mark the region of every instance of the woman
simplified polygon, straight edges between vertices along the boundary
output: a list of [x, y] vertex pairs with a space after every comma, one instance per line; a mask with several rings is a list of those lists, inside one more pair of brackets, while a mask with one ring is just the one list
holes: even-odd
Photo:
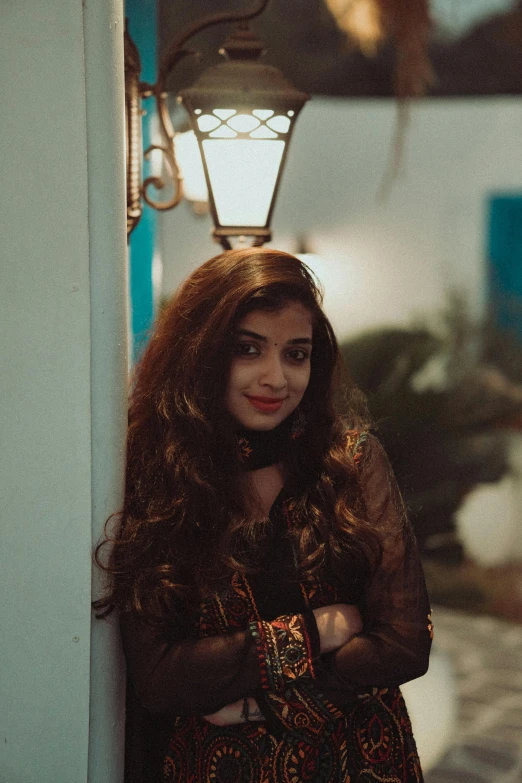
[[334, 409], [340, 356], [333, 331], [321, 308], [321, 295], [306, 265], [290, 255], [264, 248], [228, 251], [210, 260], [189, 277], [162, 314], [138, 367], [130, 404], [125, 500], [108, 565], [110, 592], [95, 607], [104, 615], [118, 608], [129, 679], [126, 780], [181, 783], [324, 783], [423, 780], [409, 720], [398, 686], [426, 672], [430, 645], [431, 620], [421, 565], [389, 464], [377, 440], [353, 421], [348, 427]]

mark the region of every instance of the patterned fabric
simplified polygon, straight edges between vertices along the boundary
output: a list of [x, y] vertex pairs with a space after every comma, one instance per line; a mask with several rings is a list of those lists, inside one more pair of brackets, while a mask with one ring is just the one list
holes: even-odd
[[[366, 695], [352, 708], [327, 719], [317, 721], [314, 741], [310, 731], [305, 737], [301, 726], [293, 727], [279, 739], [268, 724], [251, 723], [219, 728], [194, 719], [180, 727], [172, 737], [164, 763], [163, 777], [166, 783], [309, 783], [422, 783], [423, 778], [405, 704], [399, 689], [389, 689]], [[303, 715], [317, 714], [317, 706], [308, 708]]]
[[[360, 694], [346, 705], [337, 707], [325, 699], [313, 684], [314, 665], [310, 665], [307, 646], [300, 637], [305, 629], [299, 615], [281, 624], [281, 636], [273, 642], [284, 658], [285, 644], [291, 649], [296, 645], [310, 669], [310, 676], [294, 680], [295, 668], [287, 676], [275, 665], [272, 670], [276, 687], [265, 687], [255, 695], [267, 721], [219, 727], [197, 718], [178, 718], [163, 763], [163, 783], [384, 783], [422, 783], [423, 779], [407, 709], [399, 689], [373, 689], [371, 693]], [[200, 631], [204, 636], [222, 633], [227, 622], [233, 627], [241, 626], [248, 618], [254, 630], [271, 625], [257, 619], [254, 599], [245, 578], [235, 574], [226, 596], [211, 598], [202, 609]], [[331, 587], [317, 581], [302, 586], [308, 607], [315, 608], [331, 603], [333, 595]]]
[[[212, 637], [234, 638], [234, 632], [247, 632], [241, 654], [260, 664], [261, 686], [254, 694], [266, 720], [219, 727], [188, 711], [185, 717], [165, 718], [167, 737], [162, 747], [162, 772], [131, 778], [139, 783], [258, 783], [423, 783], [421, 768], [406, 707], [399, 688], [390, 686], [390, 671], [400, 683], [419, 675], [408, 652], [413, 649], [429, 651], [431, 623], [420, 563], [395, 496], [391, 477], [374, 443], [372, 466], [363, 455], [369, 441], [364, 433], [349, 432], [347, 437], [347, 450], [366, 477], [370, 516], [386, 542], [383, 563], [365, 596], [364, 619], [366, 631], [336, 653], [318, 658], [317, 629], [307, 614], [318, 607], [350, 601], [352, 587], [348, 574], [346, 587], [332, 586], [324, 572], [321, 577], [301, 583], [291, 599], [294, 611], [269, 622], [260, 614], [263, 586], [236, 573], [220, 593], [209, 596], [183, 639], [211, 641]], [[123, 638], [130, 670], [146, 692], [161, 666], [167, 667], [155, 698], [161, 702], [162, 692], [181, 680], [176, 677], [178, 656], [174, 643], [172, 653], [142, 630], [144, 642], [137, 642], [137, 630], [132, 627]], [[214, 661], [210, 667], [201, 664], [207, 677], [206, 692], [215, 682]], [[200, 685], [201, 678], [175, 687], [184, 694]], [[282, 500], [282, 527], [292, 524]], [[232, 668], [221, 682], [232, 682], [238, 671]], [[299, 599], [304, 609], [294, 608]]]
[[369, 698], [342, 719], [332, 724], [330, 731], [324, 733], [319, 743], [312, 743], [290, 735], [279, 741], [263, 724], [244, 724], [216, 729], [209, 724], [186, 725], [172, 737], [164, 765], [163, 780], [172, 783], [188, 782], [195, 783], [299, 783], [383, 783], [422, 783], [422, 775], [405, 707], [398, 690], [389, 693]]
[[280, 739], [290, 734], [294, 743], [302, 741], [310, 745], [316, 746], [324, 742], [325, 738], [334, 730], [336, 721], [344, 716], [342, 711], [324, 699], [314, 686], [313, 682], [300, 682], [298, 687], [287, 686], [282, 694], [269, 692], [257, 695], [257, 699], [271, 732]]
[[313, 677], [312, 642], [302, 615], [295, 615], [287, 617], [282, 617], [270, 622], [259, 621], [251, 623], [249, 627], [256, 643], [261, 673], [262, 688], [273, 691], [282, 691], [287, 682], [305, 676]]

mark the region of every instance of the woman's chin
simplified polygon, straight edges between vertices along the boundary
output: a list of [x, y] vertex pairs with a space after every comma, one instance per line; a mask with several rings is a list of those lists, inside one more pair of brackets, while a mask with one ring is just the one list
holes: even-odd
[[286, 417], [274, 420], [274, 417], [269, 417], [262, 419], [260, 417], [255, 419], [254, 418], [250, 419], [236, 420], [240, 427], [251, 430], [258, 431], [270, 431], [274, 429], [282, 423]]
[[253, 410], [247, 414], [243, 414], [239, 416], [234, 416], [236, 423], [241, 427], [252, 430], [263, 431], [269, 431], [274, 429], [279, 426], [282, 422], [286, 420], [292, 411], [288, 412], [282, 410], [275, 413], [263, 413]]

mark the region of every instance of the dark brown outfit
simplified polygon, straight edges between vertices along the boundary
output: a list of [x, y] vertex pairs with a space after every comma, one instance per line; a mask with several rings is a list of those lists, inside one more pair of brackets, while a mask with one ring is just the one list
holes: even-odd
[[[224, 592], [205, 602], [195, 626], [176, 629], [176, 637], [167, 641], [126, 617], [122, 617], [122, 636], [131, 680], [127, 772], [127, 782], [152, 783], [342, 783], [419, 783], [422, 774], [407, 712], [398, 685], [422, 675], [427, 669], [431, 638], [431, 617], [422, 569], [411, 528], [406, 520], [394, 477], [382, 447], [374, 437], [352, 432], [347, 434], [348, 448], [358, 465], [367, 515], [381, 539], [384, 550], [382, 562], [365, 594], [360, 596], [348, 571], [344, 585], [332, 586], [326, 573], [317, 581], [297, 584], [291, 577], [293, 559], [287, 532], [286, 496], [284, 489], [271, 509], [272, 545], [265, 570], [254, 579], [234, 575]], [[320, 657], [317, 629], [312, 609], [339, 602], [359, 604], [365, 630], [335, 652]], [[255, 696], [267, 720], [222, 727], [212, 725], [202, 718], [247, 695]], [[149, 734], [148, 756], [136, 752]]]

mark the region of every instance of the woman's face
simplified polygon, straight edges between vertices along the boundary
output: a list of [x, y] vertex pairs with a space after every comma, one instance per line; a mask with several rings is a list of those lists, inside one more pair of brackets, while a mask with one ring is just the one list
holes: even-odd
[[312, 315], [300, 302], [291, 302], [282, 309], [274, 312], [255, 310], [249, 313], [239, 324], [234, 336], [235, 342], [225, 400], [227, 410], [241, 426], [254, 430], [271, 430], [285, 420], [297, 407], [307, 388], [310, 376], [310, 361], [312, 346]]

